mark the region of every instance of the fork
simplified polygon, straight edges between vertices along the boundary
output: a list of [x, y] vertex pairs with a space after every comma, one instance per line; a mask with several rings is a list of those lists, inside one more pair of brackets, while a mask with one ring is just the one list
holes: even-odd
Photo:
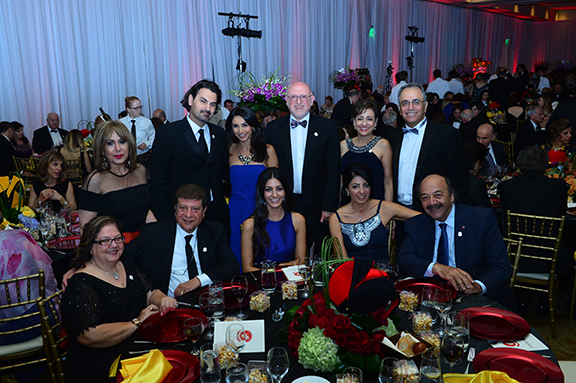
[[468, 363], [465, 371], [464, 374], [468, 374], [469, 370], [470, 364], [473, 360], [475, 357], [475, 349], [474, 347], [470, 347], [469, 352], [467, 359], [467, 361]]

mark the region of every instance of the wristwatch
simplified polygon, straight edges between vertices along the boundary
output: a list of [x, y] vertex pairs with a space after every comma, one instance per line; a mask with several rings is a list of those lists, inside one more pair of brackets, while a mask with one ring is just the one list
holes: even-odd
[[141, 327], [140, 326], [142, 323], [140, 319], [138, 318], [134, 318], [132, 321], [132, 323], [136, 325], [137, 327]]

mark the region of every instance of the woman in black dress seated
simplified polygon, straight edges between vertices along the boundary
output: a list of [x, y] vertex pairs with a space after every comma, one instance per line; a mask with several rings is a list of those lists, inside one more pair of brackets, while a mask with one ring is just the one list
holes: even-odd
[[12, 145], [13, 145], [16, 151], [16, 157], [21, 158], [29, 158], [34, 154], [33, 149], [30, 142], [24, 134], [23, 129], [23, 125], [17, 121], [11, 122], [14, 130], [14, 137], [12, 141]]
[[154, 314], [163, 314], [177, 307], [176, 299], [168, 297], [158, 289], [154, 289], [135, 264], [125, 259], [121, 259], [124, 249], [124, 240], [119, 223], [110, 217], [102, 216], [93, 219], [85, 225], [72, 266], [78, 270], [69, 281], [62, 300], [62, 317], [64, 325], [71, 337], [70, 345], [66, 363], [67, 380], [71, 382], [97, 382], [116, 381], [107, 377], [113, 361], [123, 352], [126, 339], [131, 336], [145, 319]]
[[112, 216], [122, 224], [127, 243], [136, 237], [145, 223], [155, 221], [155, 218], [149, 209], [151, 204], [146, 168], [136, 162], [136, 144], [133, 136], [127, 128], [119, 121], [110, 121], [100, 125], [96, 131], [93, 143], [95, 169], [85, 180], [80, 196], [79, 216], [81, 229], [90, 220], [97, 216]]
[[33, 181], [28, 202], [28, 206], [33, 209], [38, 209], [42, 204], [51, 205], [52, 211], [59, 211], [63, 205], [67, 205], [71, 210], [76, 210], [76, 203], [72, 183], [68, 181], [65, 163], [63, 156], [58, 152], [53, 150], [48, 152], [43, 155], [38, 165], [37, 178]]
[[[572, 124], [567, 118], [561, 118], [553, 123], [550, 127], [550, 132], [552, 137], [551, 142], [547, 143], [542, 146], [544, 150], [548, 153], [550, 165], [564, 164], [570, 155], [576, 151], [576, 147], [570, 145], [572, 134]], [[573, 164], [569, 164], [570, 168], [574, 165]]]
[[387, 227], [391, 219], [405, 220], [421, 213], [392, 202], [372, 199], [371, 195], [373, 180], [369, 168], [362, 163], [354, 162], [345, 167], [343, 174], [343, 183], [346, 193], [350, 196], [351, 202], [338, 209], [330, 218], [329, 223], [331, 236], [338, 238], [343, 246], [343, 255], [350, 258], [355, 257], [367, 258], [375, 261], [389, 259], [388, 244], [389, 229]]

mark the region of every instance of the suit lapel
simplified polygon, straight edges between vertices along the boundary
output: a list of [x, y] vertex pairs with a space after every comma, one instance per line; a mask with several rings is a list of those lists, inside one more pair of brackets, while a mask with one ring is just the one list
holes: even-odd
[[415, 179], [417, 179], [418, 175], [422, 168], [427, 157], [429, 151], [431, 147], [435, 132], [432, 124], [429, 120], [426, 127], [422, 144], [419, 156], [416, 170], [415, 175]]
[[182, 120], [181, 121], [180, 128], [185, 139], [188, 143], [192, 149], [196, 156], [196, 157], [201, 158], [200, 149], [199, 145], [188, 122], [186, 117]]
[[176, 244], [175, 242], [176, 238], [176, 227], [177, 223], [175, 219], [171, 219], [166, 233], [167, 239], [165, 242], [165, 252], [166, 256], [162, 257], [163, 261], [162, 265], [163, 275], [167, 276], [167, 285], [169, 285], [170, 278], [172, 266], [174, 251]]
[[293, 180], [293, 168], [291, 148], [290, 125], [290, 119], [288, 118], [286, 123], [279, 126], [279, 134], [283, 151], [286, 157], [286, 163], [290, 165], [288, 171], [289, 169], [289, 175], [287, 171], [286, 176], [288, 180]]
[[[204, 225], [200, 224], [197, 231], [197, 246], [198, 256], [200, 263], [201, 268], [203, 274], [209, 267], [207, 260], [207, 255], [208, 247], [207, 249], [208, 239], [208, 233]], [[193, 278], [194, 276], [190, 277]]]
[[309, 124], [307, 128], [307, 134], [305, 152], [305, 156], [303, 165], [303, 169], [302, 173], [304, 174], [308, 165], [311, 161], [311, 158], [314, 152], [316, 144], [318, 140], [319, 136], [316, 125], [313, 122], [313, 117], [311, 114], [310, 117]]
[[462, 259], [461, 259], [464, 242], [464, 238], [466, 234], [466, 218], [463, 213], [461, 209], [458, 209], [455, 203], [452, 208], [455, 208], [455, 224], [453, 233], [454, 237], [455, 257], [456, 267], [462, 267]]

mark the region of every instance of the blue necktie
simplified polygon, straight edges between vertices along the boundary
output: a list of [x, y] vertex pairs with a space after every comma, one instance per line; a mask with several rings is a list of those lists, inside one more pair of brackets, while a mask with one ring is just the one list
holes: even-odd
[[419, 132], [417, 128], [409, 128], [403, 127], [402, 130], [404, 134], [411, 133], [413, 133], [417, 135], [419, 134]]
[[496, 173], [497, 168], [492, 156], [488, 150], [488, 153], [486, 157], [490, 170], [490, 174], [492, 174]]
[[446, 223], [440, 223], [439, 225], [441, 229], [441, 234], [438, 246], [437, 257], [437, 263], [441, 263], [441, 264], [449, 266], [449, 253], [448, 238], [446, 229], [447, 225]]

